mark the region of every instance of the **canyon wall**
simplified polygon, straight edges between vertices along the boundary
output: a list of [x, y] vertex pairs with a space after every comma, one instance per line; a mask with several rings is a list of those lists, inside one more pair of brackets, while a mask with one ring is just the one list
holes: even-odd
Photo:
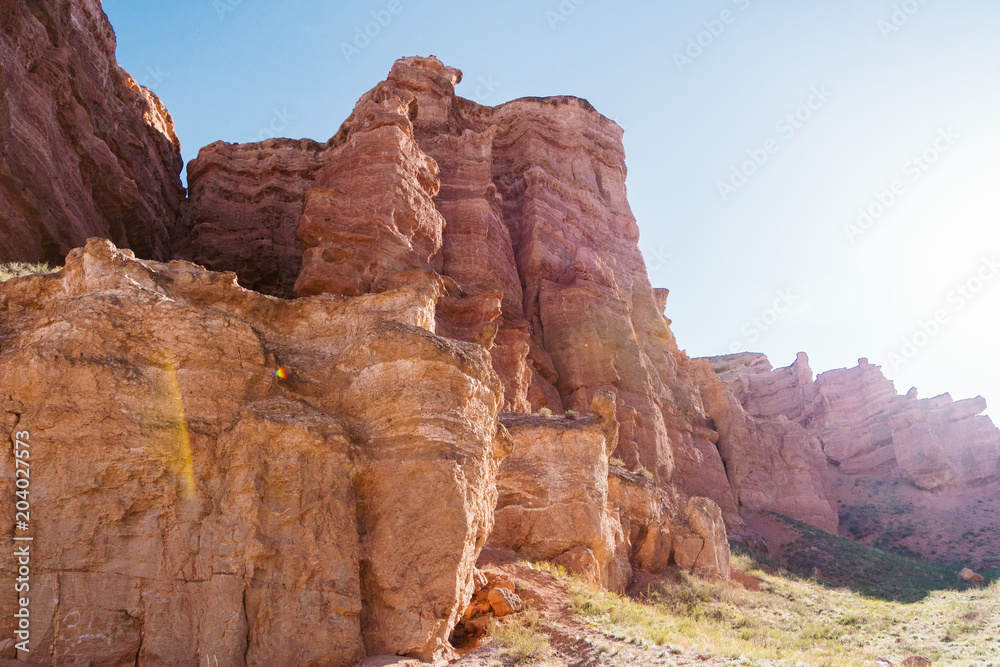
[[[208, 233], [208, 223], [191, 227], [201, 250], [185, 259], [213, 258], [212, 268], [235, 271], [240, 277], [259, 275], [257, 253], [229, 253], [243, 220], [268, 218], [268, 234], [287, 238], [294, 226], [303, 250], [302, 268], [294, 288], [299, 296], [326, 292], [348, 296], [376, 292], [407, 281], [412, 271], [437, 273], [446, 285], [436, 314], [441, 334], [486, 345], [504, 386], [504, 409], [512, 412], [587, 410], [596, 391], [609, 390], [616, 398], [620, 434], [615, 454], [631, 468], [645, 467], [663, 484], [714, 499], [734, 527], [741, 522], [698, 388], [689, 381], [688, 359], [677, 347], [663, 313], [663, 296], [651, 288], [637, 243], [639, 230], [627, 204], [622, 129], [577, 97], [527, 98], [488, 108], [458, 97], [454, 89], [462, 74], [433, 58], [403, 58], [394, 65], [387, 80], [362, 97], [339, 131], [326, 144], [271, 142], [237, 147], [213, 143], [195, 160], [185, 220], [229, 220], [226, 234]], [[277, 183], [289, 205], [281, 215], [270, 215], [268, 198], [247, 197], [241, 188]], [[309, 173], [293, 186], [286, 183], [290, 163]], [[253, 173], [252, 185], [243, 186], [242, 173]]]
[[182, 167], [180, 148], [171, 117], [156, 95], [136, 81], [116, 63], [114, 34], [98, 0], [50, 2], [6, 0], [0, 4], [0, 244], [0, 262], [17, 261], [61, 263], [66, 254], [92, 236], [105, 237], [143, 257], [167, 260], [184, 193], [179, 176]]
[[[400, 59], [327, 141], [275, 139], [249, 144], [212, 143], [188, 165], [189, 195], [182, 199], [178, 143], [163, 105], [114, 64], [114, 36], [97, 2], [1, 2], [0, 129], [9, 130], [0, 157], [0, 259], [66, 261], [61, 273], [0, 284], [0, 414], [11, 437], [0, 479], [1, 497], [15, 497], [15, 432], [30, 432], [33, 522], [33, 659], [58, 664], [79, 656], [106, 665], [187, 664], [211, 656], [223, 664], [352, 664], [366, 655], [397, 654], [433, 659], [450, 655], [449, 636], [483, 582], [475, 564], [484, 553], [554, 561], [611, 590], [625, 590], [638, 570], [654, 574], [676, 566], [721, 579], [729, 577], [729, 535], [747, 537], [742, 512], [775, 511], [835, 533], [840, 527], [836, 482], [845, 474], [893, 476], [935, 493], [976, 488], [1000, 476], [1000, 440], [980, 401], [900, 397], [876, 367], [866, 364], [813, 377], [804, 354], [790, 368], [774, 369], [762, 354], [691, 360], [677, 345], [664, 312], [668, 292], [649, 285], [627, 196], [622, 130], [579, 97], [524, 98], [488, 108], [455, 95], [462, 73], [433, 57]], [[0, 629], [13, 630], [15, 562], [0, 562]], [[7, 502], [0, 531], [14, 535], [13, 502]]]

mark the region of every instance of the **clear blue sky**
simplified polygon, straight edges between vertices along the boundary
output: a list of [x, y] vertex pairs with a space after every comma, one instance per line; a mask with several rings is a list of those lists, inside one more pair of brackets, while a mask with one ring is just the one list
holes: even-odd
[[[156, 90], [173, 115], [187, 161], [212, 140], [250, 141], [271, 135], [328, 139], [348, 115], [358, 97], [385, 77], [396, 57], [434, 54], [466, 74], [458, 93], [491, 106], [520, 96], [570, 94], [586, 98], [625, 129], [629, 193], [652, 283], [672, 289], [667, 311], [679, 342], [694, 357], [744, 348], [768, 354], [775, 366], [790, 364], [800, 349], [809, 353], [814, 371], [853, 365], [862, 355], [882, 365], [901, 393], [916, 385], [924, 398], [949, 390], [955, 398], [981, 395], [1000, 406], [1000, 266], [1000, 169], [1000, 5], [994, 0], [717, 0], [703, 2], [372, 0], [357, 2], [208, 0], [153, 3], [107, 0], [102, 4], [117, 32], [119, 61], [141, 82]], [[371, 42], [354, 39], [368, 28]], [[872, 216], [859, 222], [859, 207]]]

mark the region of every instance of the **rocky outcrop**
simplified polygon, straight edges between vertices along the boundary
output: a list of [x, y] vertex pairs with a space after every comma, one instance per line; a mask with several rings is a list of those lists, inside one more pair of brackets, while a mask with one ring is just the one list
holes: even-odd
[[673, 542], [673, 557], [678, 566], [688, 569], [701, 576], [728, 580], [730, 576], [730, 549], [726, 534], [726, 528], [719, 507], [708, 498], [692, 497], [688, 502], [685, 511], [688, 525], [675, 531]]
[[306, 196], [329, 152], [327, 146], [307, 140], [270, 139], [256, 144], [232, 144], [216, 142], [200, 150], [197, 158], [188, 163], [187, 175], [189, 188], [173, 250], [174, 256], [194, 262], [215, 271], [237, 271], [240, 285], [262, 293], [289, 298], [294, 295], [294, 284], [302, 268], [302, 249], [296, 235]]
[[[835, 499], [831, 489], [826, 460], [818, 438], [786, 416], [774, 413], [774, 406], [799, 405], [774, 387], [784, 387], [797, 396], [801, 375], [798, 368], [784, 369], [772, 379], [759, 373], [765, 366], [758, 360], [750, 360], [746, 354], [739, 359], [717, 361], [718, 368], [732, 372], [733, 368], [746, 369], [747, 373], [727, 376], [731, 381], [726, 385], [716, 375], [711, 364], [703, 360], [696, 362], [698, 370], [697, 382], [718, 435], [717, 444], [733, 494], [740, 507], [753, 511], [773, 511], [836, 534], [839, 522]], [[746, 396], [749, 407], [758, 409], [758, 416], [751, 416], [741, 405], [736, 395]]]
[[609, 455], [614, 448], [618, 427], [614, 410], [614, 396], [608, 392], [597, 392], [593, 402], [593, 415], [581, 416], [571, 412], [564, 416], [505, 414], [500, 417], [513, 439], [512, 453], [501, 465], [498, 480], [499, 498], [495, 515], [495, 528], [487, 543], [490, 548], [508, 550], [522, 558], [554, 562], [609, 590], [624, 591], [632, 580], [633, 568], [658, 575], [674, 564], [704, 576], [729, 579], [729, 548], [721, 508], [708, 498], [692, 497], [683, 511], [679, 498], [672, 497], [648, 475], [630, 472], [619, 466], [609, 467]]
[[513, 440], [512, 452], [500, 467], [494, 529], [487, 544], [492, 547], [508, 549], [523, 558], [555, 562], [611, 590], [624, 591], [632, 578], [620, 522], [608, 501], [608, 459], [616, 444], [616, 428], [612, 395], [600, 392], [595, 398], [595, 403], [605, 402], [612, 407], [606, 418], [595, 416], [544, 416], [506, 413], [500, 418]]
[[[430, 332], [439, 284], [433, 281], [348, 300], [327, 295], [285, 302], [241, 289], [232, 274], [209, 273], [191, 264], [140, 262], [102, 240], [70, 253], [60, 274], [11, 280], [0, 285], [0, 360], [6, 433], [29, 432], [31, 477], [31, 658], [58, 664], [87, 658], [101, 665], [178, 664], [212, 655], [221, 664], [352, 664], [367, 654], [401, 653], [428, 659], [447, 650], [447, 638], [473, 593], [474, 562], [492, 527], [497, 465], [510, 445], [497, 421], [502, 389], [483, 347], [437, 337]], [[0, 577], [11, 594], [0, 597], [4, 635], [12, 636], [15, 566], [4, 558]], [[13, 447], [5, 448], [0, 493], [13, 498]], [[9, 541], [13, 502], [2, 507]]]
[[919, 400], [913, 390], [903, 396], [897, 394], [892, 382], [885, 378], [879, 367], [862, 358], [856, 367], [823, 372], [812, 382], [807, 357], [801, 352], [793, 366], [773, 371], [763, 355], [744, 354], [709, 359], [721, 379], [730, 387], [748, 413], [763, 418], [780, 416], [797, 423], [820, 440], [825, 455], [842, 474], [876, 473], [901, 477], [925, 490], [956, 491], [1000, 478], [1000, 432], [988, 417], [980, 415], [987, 407], [982, 397], [956, 402], [947, 394], [930, 399]]
[[98, 0], [53, 3], [9, 0], [0, 4], [0, 137], [0, 261], [46, 261], [58, 265], [72, 248], [83, 245], [88, 237], [101, 236], [134, 250], [139, 256], [156, 259], [169, 258], [170, 239], [182, 199], [180, 147], [170, 115], [152, 92], [136, 83], [115, 61], [115, 36]]

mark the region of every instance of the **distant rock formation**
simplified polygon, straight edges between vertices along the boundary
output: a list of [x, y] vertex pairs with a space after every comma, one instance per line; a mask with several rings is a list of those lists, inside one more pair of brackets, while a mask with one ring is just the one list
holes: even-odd
[[801, 353], [791, 367], [774, 370], [764, 355], [744, 353], [709, 360], [749, 414], [759, 417], [786, 417], [817, 437], [827, 458], [842, 472], [849, 474], [877, 472], [900, 476], [921, 489], [952, 492], [1000, 479], [1000, 432], [983, 413], [988, 406], [982, 396], [955, 402], [947, 393], [931, 399], [917, 399], [914, 390], [903, 396], [897, 394], [892, 382], [886, 379], [878, 367], [861, 358], [857, 367], [820, 373], [813, 382], [806, 355]]
[[172, 119], [155, 94], [139, 84], [116, 63], [114, 34], [98, 0], [55, 2], [10, 0], [0, 3], [0, 245], [0, 262], [19, 261], [62, 263], [64, 255], [93, 236], [105, 237], [143, 257], [163, 260], [171, 257], [170, 243], [184, 194], [179, 175], [183, 165]]

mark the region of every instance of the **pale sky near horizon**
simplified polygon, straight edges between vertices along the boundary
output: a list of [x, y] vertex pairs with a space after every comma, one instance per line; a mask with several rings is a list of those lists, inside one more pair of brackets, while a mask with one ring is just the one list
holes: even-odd
[[957, 399], [981, 395], [1000, 406], [1000, 3], [995, 0], [719, 0], [679, 3], [594, 0], [493, 1], [369, 0], [345, 4], [312, 0], [177, 0], [168, 4], [103, 0], [118, 38], [118, 60], [136, 79], [158, 93], [174, 117], [185, 162], [211, 141], [251, 142], [273, 135], [325, 140], [334, 134], [362, 94], [384, 79], [396, 57], [433, 54], [465, 73], [458, 94], [491, 106], [520, 96], [578, 95], [625, 128], [629, 198], [641, 230], [641, 243], [652, 285], [671, 289], [667, 312], [680, 345], [692, 356], [711, 356], [744, 349], [766, 353], [775, 367], [791, 364], [798, 350], [808, 352], [813, 372], [854, 365], [861, 356], [882, 367], [901, 394], [916, 385], [924, 398], [948, 391]]

